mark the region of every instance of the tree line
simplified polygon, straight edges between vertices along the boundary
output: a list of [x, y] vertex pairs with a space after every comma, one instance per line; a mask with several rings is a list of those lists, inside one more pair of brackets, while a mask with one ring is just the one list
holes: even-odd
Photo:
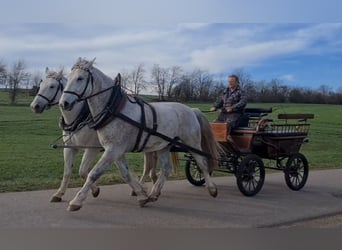
[[[143, 93], [156, 93], [157, 95], [154, 99], [161, 101], [174, 101], [187, 102], [191, 101], [206, 102], [214, 102], [223, 92], [227, 86], [227, 75], [223, 75], [219, 76], [212, 74], [208, 71], [196, 68], [190, 71], [178, 66], [165, 67], [155, 64], [148, 70], [144, 63], [139, 63], [130, 70], [124, 69], [121, 71], [122, 79], [122, 85], [130, 94], [139, 95]], [[316, 89], [290, 86], [280, 79], [273, 79], [269, 81], [254, 81], [251, 76], [242, 69], [238, 69], [231, 72], [239, 77], [241, 86], [246, 90], [248, 97], [248, 102], [290, 103], [342, 104], [342, 86], [334, 92], [328, 85], [322, 85]], [[9, 67], [0, 62], [0, 88], [9, 93], [9, 100], [11, 104], [15, 104], [17, 94], [23, 87], [31, 95], [36, 95], [42, 75], [39, 71], [33, 73], [27, 72], [24, 60], [19, 60]]]

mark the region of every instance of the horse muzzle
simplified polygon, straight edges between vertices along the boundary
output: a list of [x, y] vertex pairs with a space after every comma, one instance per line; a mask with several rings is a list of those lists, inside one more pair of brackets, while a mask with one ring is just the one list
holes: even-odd
[[61, 102], [60, 101], [59, 105], [62, 109], [68, 111], [72, 110], [72, 109], [74, 106], [76, 102], [77, 101], [70, 102], [66, 100], [65, 100]]

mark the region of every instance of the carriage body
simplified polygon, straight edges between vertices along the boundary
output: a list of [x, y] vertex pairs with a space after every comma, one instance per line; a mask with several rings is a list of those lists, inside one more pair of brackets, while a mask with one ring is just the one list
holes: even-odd
[[[232, 173], [237, 177], [237, 184], [241, 192], [247, 196], [253, 196], [261, 190], [264, 180], [266, 168], [284, 171], [286, 183], [291, 190], [299, 190], [305, 185], [308, 175], [308, 162], [304, 155], [300, 153], [299, 154], [302, 144], [308, 142], [307, 138], [310, 126], [307, 119], [313, 119], [315, 115], [309, 114], [279, 114], [276, 122], [266, 116], [273, 111], [270, 109], [246, 109], [246, 115], [249, 119], [244, 119], [243, 126], [238, 127], [232, 131], [231, 135], [228, 135], [228, 123], [210, 123], [215, 139], [219, 143], [221, 150], [217, 171]], [[262, 159], [270, 159], [274, 164], [265, 166]]]

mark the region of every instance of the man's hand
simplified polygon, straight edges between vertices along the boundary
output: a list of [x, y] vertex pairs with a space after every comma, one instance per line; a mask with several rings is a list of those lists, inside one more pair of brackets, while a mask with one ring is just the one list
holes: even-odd
[[210, 110], [212, 112], [216, 111], [217, 109], [215, 107], [211, 107]]
[[227, 107], [226, 110], [228, 113], [232, 112], [234, 110], [230, 107]]

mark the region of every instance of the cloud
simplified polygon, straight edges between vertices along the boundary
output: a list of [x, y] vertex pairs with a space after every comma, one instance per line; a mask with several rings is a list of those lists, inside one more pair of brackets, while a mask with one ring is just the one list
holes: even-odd
[[274, 57], [297, 52], [304, 48], [305, 44], [302, 40], [290, 40], [268, 41], [256, 43], [252, 43], [241, 46], [233, 46], [222, 44], [214, 47], [210, 47], [204, 50], [197, 50], [192, 53], [192, 62], [199, 67], [207, 69], [214, 73], [218, 73], [223, 71], [232, 70], [261, 63], [266, 60]]
[[17, 25], [0, 31], [0, 53], [6, 64], [18, 59], [24, 59], [32, 70], [61, 66], [70, 67], [79, 56], [90, 58], [96, 57], [99, 68], [109, 74], [115, 73], [123, 69], [129, 69], [140, 63], [145, 63], [146, 67], [151, 67], [155, 62], [165, 67], [176, 65], [182, 66], [186, 70], [191, 70], [197, 67], [208, 70], [212, 73], [221, 73], [233, 70], [237, 68], [259, 67], [277, 58], [289, 58], [293, 55], [319, 53], [323, 54], [329, 51], [340, 50], [342, 24], [232, 24], [186, 23], [184, 24], [136, 25], [130, 24], [126, 25], [76, 24], [41, 24]]
[[278, 77], [280, 79], [285, 81], [286, 82], [293, 82], [295, 80], [295, 76], [292, 74], [284, 74], [286, 75], [282, 75]]
[[283, 31], [277, 31], [278, 27], [274, 25], [265, 28], [261, 25], [254, 28], [245, 27], [232, 29], [226, 32], [227, 37], [224, 37], [214, 45], [212, 45], [204, 49], [200, 49], [193, 51], [191, 55], [192, 63], [199, 67], [207, 69], [215, 73], [232, 70], [243, 67], [248, 67], [260, 65], [266, 61], [281, 56], [288, 56], [302, 54], [308, 54], [323, 53], [326, 49], [327, 42], [335, 43], [334, 39], [338, 33], [341, 33], [342, 24], [318, 24], [285, 32]]

